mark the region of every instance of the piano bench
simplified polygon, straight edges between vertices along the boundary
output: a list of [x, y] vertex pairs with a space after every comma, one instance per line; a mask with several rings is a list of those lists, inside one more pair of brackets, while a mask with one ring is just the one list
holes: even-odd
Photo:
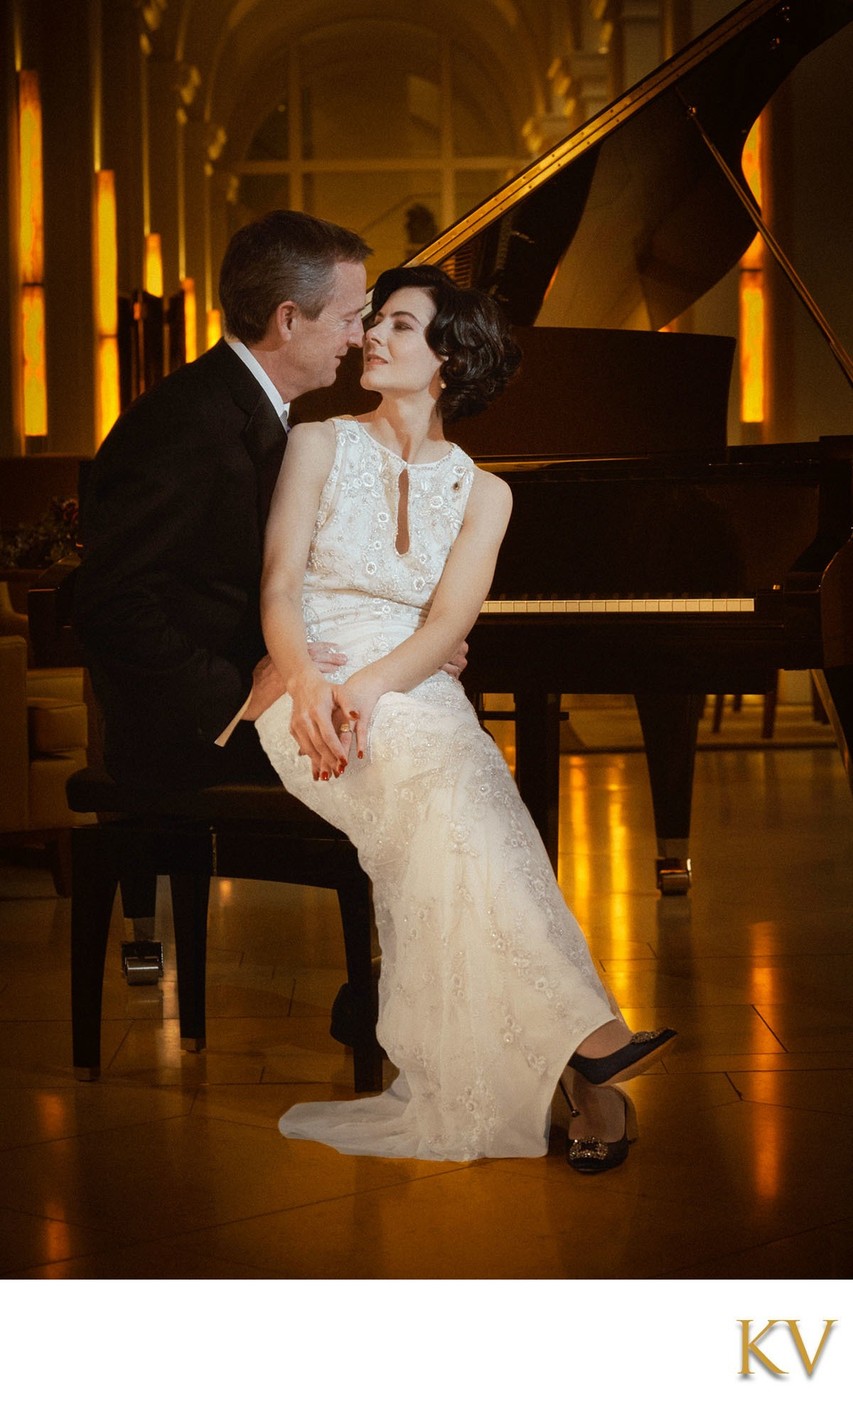
[[67, 782], [68, 805], [76, 812], [99, 815], [99, 821], [72, 829], [72, 886], [71, 955], [73, 1062], [77, 1079], [95, 1079], [99, 1076], [103, 976], [110, 922], [117, 887], [122, 877], [168, 875], [171, 889], [178, 982], [181, 1047], [194, 1052], [206, 1046], [205, 983], [209, 883], [212, 876], [283, 882], [332, 888], [338, 892], [348, 975], [333, 1008], [331, 1032], [340, 1042], [352, 1045], [355, 1091], [374, 1091], [382, 1088], [382, 1052], [376, 1039], [377, 995], [372, 953], [372, 913], [368, 879], [360, 867], [355, 849], [346, 837], [276, 785], [232, 784], [176, 793], [152, 809], [138, 807], [104, 770], [89, 768], [74, 773]]

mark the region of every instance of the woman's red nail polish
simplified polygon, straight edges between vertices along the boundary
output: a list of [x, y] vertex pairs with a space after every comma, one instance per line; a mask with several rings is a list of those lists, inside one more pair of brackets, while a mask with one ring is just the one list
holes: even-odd
[[359, 750], [357, 755], [358, 759], [363, 759], [364, 755], [363, 751]]
[[326, 770], [321, 775], [321, 780], [325, 782], [329, 780], [329, 774]]

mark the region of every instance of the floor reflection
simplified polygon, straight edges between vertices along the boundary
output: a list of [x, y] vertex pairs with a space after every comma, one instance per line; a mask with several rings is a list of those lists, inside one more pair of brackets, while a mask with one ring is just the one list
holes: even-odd
[[640, 753], [565, 755], [562, 761], [560, 883], [588, 935], [599, 968], [634, 1028], [673, 1023], [680, 1031], [679, 1046], [653, 1072], [629, 1085], [640, 1112], [641, 1137], [625, 1166], [599, 1179], [573, 1175], [564, 1162], [564, 1121], [556, 1110], [549, 1157], [461, 1166], [344, 1158], [314, 1145], [285, 1142], [275, 1129], [279, 1114], [297, 1099], [348, 1096], [351, 1060], [328, 1035], [328, 1010], [341, 979], [342, 943], [333, 894], [275, 884], [215, 883], [211, 901], [208, 1051], [197, 1057], [180, 1054], [174, 965], [166, 893], [161, 893], [158, 922], [168, 949], [165, 978], [159, 987], [129, 988], [120, 975], [117, 916], [104, 996], [105, 1075], [96, 1085], [77, 1085], [71, 1075], [67, 953], [69, 913], [40, 866], [0, 863], [0, 1274], [9, 1277], [650, 1277], [847, 1276], [853, 1259], [853, 1203], [848, 1185], [853, 1154], [853, 940], [849, 892], [853, 867], [853, 802], [834, 750], [820, 749], [701, 753], [697, 758], [693, 840], [694, 885], [689, 898], [659, 899], [654, 882], [655, 845], [644, 759]]

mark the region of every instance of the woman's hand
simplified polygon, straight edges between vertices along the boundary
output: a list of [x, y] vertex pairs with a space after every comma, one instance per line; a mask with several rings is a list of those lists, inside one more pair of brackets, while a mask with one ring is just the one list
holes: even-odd
[[333, 686], [310, 666], [287, 684], [293, 703], [290, 730], [299, 748], [299, 752], [310, 758], [315, 780], [338, 776], [347, 762], [350, 741], [345, 744], [338, 735], [332, 718], [336, 708], [335, 694], [340, 687]]
[[358, 758], [364, 758], [367, 750], [369, 724], [377, 702], [384, 688], [371, 665], [357, 672], [344, 684], [331, 686], [336, 706], [333, 718], [341, 739], [348, 747], [348, 757], [352, 757], [352, 744]]

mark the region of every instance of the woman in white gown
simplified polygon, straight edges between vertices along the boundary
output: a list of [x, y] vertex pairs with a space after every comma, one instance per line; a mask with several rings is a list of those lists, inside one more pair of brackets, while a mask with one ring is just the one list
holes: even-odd
[[[547, 1151], [551, 1099], [571, 1059], [564, 1085], [597, 1137], [574, 1140], [568, 1161], [588, 1172], [622, 1163], [635, 1130], [630, 1100], [606, 1083], [630, 1077], [657, 1059], [674, 1032], [632, 1035], [597, 977], [584, 936], [559, 892], [547, 855], [498, 749], [481, 727], [459, 681], [442, 669], [467, 634], [488, 591], [512, 504], [508, 487], [443, 438], [442, 416], [474, 412], [502, 390], [519, 357], [501, 313], [488, 297], [458, 288], [437, 268], [423, 267], [388, 271], [378, 281], [365, 340], [363, 385], [382, 394], [378, 408], [368, 415], [299, 426], [291, 435], [268, 523], [262, 604], [266, 644], [288, 691], [255, 722], [264, 748], [287, 789], [349, 835], [372, 882], [381, 954], [378, 1037], [399, 1075], [383, 1094], [364, 1099], [295, 1105], [280, 1121], [288, 1137], [316, 1139], [348, 1153], [463, 1160], [486, 1156], [537, 1156]], [[347, 654], [347, 665], [324, 677], [304, 650], [307, 640], [333, 642]]]

